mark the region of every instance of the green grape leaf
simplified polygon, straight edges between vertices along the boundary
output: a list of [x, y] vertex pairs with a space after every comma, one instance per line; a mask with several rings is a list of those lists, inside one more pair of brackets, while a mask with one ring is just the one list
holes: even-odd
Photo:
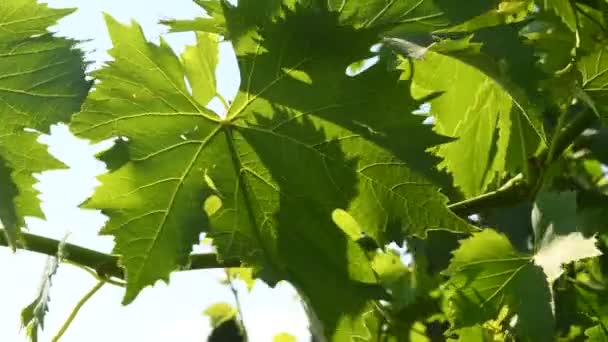
[[3, 190], [0, 194], [0, 220], [6, 232], [9, 244], [14, 247], [19, 235], [20, 228], [25, 225], [24, 216], [43, 216], [39, 206], [38, 193], [33, 187], [37, 180], [32, 175], [49, 169], [60, 168], [64, 165], [51, 157], [47, 151], [46, 147], [37, 141], [42, 131], [46, 132], [53, 123], [67, 120], [72, 113], [78, 110], [88, 90], [89, 86], [84, 77], [84, 64], [81, 52], [75, 48], [76, 41], [55, 37], [46, 30], [63, 17], [73, 12], [73, 9], [52, 9], [33, 0], [5, 0], [0, 5], [0, 119], [2, 123], [0, 127], [0, 184]]
[[73, 118], [71, 128], [77, 135], [96, 141], [123, 136], [130, 160], [100, 179], [102, 184], [85, 206], [102, 210], [110, 218], [103, 233], [115, 235], [116, 251], [125, 270], [128, 283], [124, 303], [130, 303], [142, 288], [169, 277], [170, 272], [186, 264], [189, 251], [203, 229], [208, 229], [221, 259], [239, 258], [270, 284], [283, 279], [293, 282], [323, 324], [325, 334], [339, 339], [352, 335], [367, 336], [363, 315], [374, 307], [370, 299], [384, 295], [363, 248], [344, 233], [333, 220], [332, 214], [337, 208], [349, 214], [365, 235], [382, 245], [406, 235], [424, 236], [429, 228], [469, 231], [473, 228], [446, 208], [446, 199], [434, 184], [446, 177], [433, 168], [438, 160], [425, 150], [448, 140], [421, 123], [421, 118], [411, 114], [420, 104], [408, 96], [409, 82], [382, 62], [351, 78], [344, 72], [351, 63], [366, 58], [379, 33], [378, 29], [358, 29], [340, 24], [335, 14], [313, 6], [277, 6], [242, 0], [237, 7], [225, 4], [226, 26], [238, 59], [242, 82], [240, 90], [224, 119], [211, 112], [188, 91], [184, 80], [191, 77], [183, 63], [161, 39], [160, 47], [146, 41], [138, 25], [126, 26], [107, 18], [114, 47], [110, 52], [114, 60], [94, 75], [99, 80], [80, 113]]
[[467, 198], [483, 193], [498, 179], [502, 178], [508, 172], [516, 172], [526, 168], [527, 159], [535, 152], [534, 139], [535, 134], [528, 119], [536, 114], [528, 112], [510, 92], [492, 78], [474, 67], [458, 59], [428, 50], [423, 59], [403, 62], [401, 68], [408, 74], [410, 68], [414, 70], [412, 90], [414, 97], [425, 98], [434, 94], [441, 94], [430, 100], [435, 130], [440, 134], [457, 138], [456, 141], [438, 147], [436, 153], [445, 160], [440, 164], [453, 175], [454, 184], [458, 186]]
[[217, 36], [209, 33], [196, 33], [197, 45], [187, 47], [182, 57], [185, 73], [188, 77], [189, 83], [192, 89], [192, 97], [199, 103], [206, 104], [217, 95], [215, 70], [218, 63], [219, 53]]
[[446, 272], [451, 277], [449, 283], [454, 289], [450, 299], [450, 313], [455, 329], [471, 326], [496, 318], [503, 306], [507, 305], [510, 311], [517, 315], [517, 323], [515, 328], [520, 336], [527, 340], [538, 341], [552, 341], [554, 322], [551, 306], [551, 294], [545, 275], [540, 267], [534, 264], [530, 256], [519, 252], [513, 247], [506, 236], [490, 229], [486, 229], [461, 242], [461, 246], [454, 252], [454, 256]]
[[567, 263], [596, 256], [601, 254], [595, 246], [595, 238], [584, 238], [581, 233], [576, 232], [554, 238], [544, 245], [534, 254], [521, 253], [514, 248], [506, 236], [491, 229], [486, 229], [479, 233], [474, 233], [472, 237], [461, 242], [461, 246], [456, 250], [446, 273], [451, 277], [449, 281], [450, 297], [450, 316], [453, 321], [455, 329], [472, 326], [496, 318], [505, 305], [517, 318], [515, 328], [524, 339], [535, 341], [552, 341], [555, 322], [552, 305], [553, 301], [550, 285], [563, 273], [562, 266]]

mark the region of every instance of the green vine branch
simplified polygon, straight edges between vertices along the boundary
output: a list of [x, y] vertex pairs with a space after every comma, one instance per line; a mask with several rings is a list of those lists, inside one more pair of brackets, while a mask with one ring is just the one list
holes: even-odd
[[448, 205], [452, 211], [461, 216], [466, 216], [477, 213], [484, 209], [510, 206], [534, 197], [542, 184], [544, 171], [565, 151], [582, 132], [593, 124], [598, 118], [594, 111], [588, 108], [575, 115], [573, 119], [558, 130], [554, 136], [549, 146], [540, 152], [536, 158], [530, 161], [535, 169], [534, 174], [539, 175], [533, 179], [528, 179], [521, 173], [508, 180], [502, 187], [497, 190], [493, 191], [465, 200]]
[[[124, 273], [119, 264], [119, 260], [118, 256], [104, 253], [72, 244], [66, 243], [62, 246], [63, 250], [64, 260], [71, 263], [83, 266], [95, 271], [98, 275], [104, 278], [115, 278], [124, 279]], [[61, 241], [24, 232], [22, 232], [20, 242], [17, 248], [20, 249], [56, 257]], [[220, 268], [233, 267], [237, 267], [241, 266], [240, 261], [236, 260], [228, 260], [222, 263], [218, 261], [216, 254], [191, 254], [189, 266], [181, 270], [183, 271], [190, 270]], [[6, 237], [4, 229], [0, 229], [0, 246], [9, 247]]]

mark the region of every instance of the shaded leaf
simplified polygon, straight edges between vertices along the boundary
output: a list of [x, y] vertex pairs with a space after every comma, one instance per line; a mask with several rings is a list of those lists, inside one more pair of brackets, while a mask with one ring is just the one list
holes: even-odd
[[560, 17], [567, 26], [573, 31], [578, 31], [576, 14], [575, 10], [573, 6], [573, 1], [569, 0], [540, 0], [536, 2], [540, 2], [545, 9], [554, 11], [556, 15]]
[[532, 209], [531, 220], [535, 237], [535, 252], [544, 246], [549, 244], [555, 237], [564, 236], [577, 231], [576, 192], [542, 192], [537, 195]]
[[587, 235], [592, 235], [596, 233], [600, 233], [603, 234], [608, 233], [608, 196], [600, 193], [590, 192], [581, 192], [583, 191], [577, 193], [577, 225], [581, 231]]
[[553, 341], [554, 320], [550, 304], [552, 300], [546, 276], [541, 268], [533, 263], [532, 257], [519, 252], [512, 246], [507, 237], [489, 228], [461, 242], [461, 246], [454, 252], [454, 256], [446, 273], [450, 278], [449, 285], [453, 287], [453, 293], [450, 297], [450, 316], [453, 321], [453, 328], [469, 327], [497, 317], [505, 304], [513, 314], [517, 315], [516, 331], [524, 340], [539, 341]]
[[533, 228], [531, 223], [530, 214], [532, 210], [532, 203], [525, 201], [514, 206], [501, 208], [491, 208], [482, 212], [482, 225], [485, 227], [491, 227], [506, 235], [514, 246], [521, 252], [531, 252], [533, 249]]
[[558, 235], [545, 244], [533, 255], [519, 252], [511, 244], [507, 237], [490, 229], [486, 229], [480, 233], [474, 233], [472, 237], [462, 241], [461, 246], [454, 252], [454, 256], [446, 272], [451, 277], [449, 281], [450, 301], [450, 316], [454, 323], [454, 328], [469, 327], [496, 318], [505, 306], [516, 318], [515, 328], [519, 336], [527, 340], [538, 341], [553, 340], [555, 322], [552, 306], [553, 301], [550, 285], [563, 273], [562, 266], [568, 263], [602, 254], [595, 246], [595, 238], [584, 238], [581, 233], [576, 232], [565, 235]]

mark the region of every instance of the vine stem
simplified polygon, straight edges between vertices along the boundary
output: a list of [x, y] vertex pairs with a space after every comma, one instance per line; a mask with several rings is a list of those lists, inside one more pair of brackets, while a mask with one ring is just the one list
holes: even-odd
[[[94, 271], [99, 275], [101, 279], [112, 278], [125, 279], [124, 271], [120, 265], [118, 256], [104, 253], [68, 243], [64, 243], [62, 247], [63, 255], [63, 260], [86, 267]], [[44, 254], [55, 257], [62, 242], [57, 240], [24, 232], [21, 232], [20, 239], [17, 248], [23, 250]], [[218, 262], [216, 254], [191, 254], [189, 257], [189, 265], [179, 271], [233, 267], [241, 267], [240, 260], [226, 260], [223, 262]], [[0, 229], [0, 246], [10, 247], [5, 235], [4, 229]]]
[[58, 342], [59, 340], [65, 333], [71, 324], [74, 320], [81, 309], [87, 302], [89, 300], [105, 285], [105, 281], [100, 281], [80, 299], [56, 335], [52, 338], [51, 342]]

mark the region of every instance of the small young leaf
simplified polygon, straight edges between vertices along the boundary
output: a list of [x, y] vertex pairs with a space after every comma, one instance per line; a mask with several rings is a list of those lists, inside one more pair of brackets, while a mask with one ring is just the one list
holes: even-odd
[[203, 313], [210, 318], [211, 322], [211, 326], [214, 328], [218, 327], [219, 325], [229, 320], [233, 319], [236, 315], [237, 311], [231, 304], [223, 303], [217, 303], [210, 306]]
[[48, 257], [46, 263], [38, 293], [34, 301], [22, 310], [21, 315], [21, 320], [22, 326], [26, 329], [26, 333], [32, 342], [38, 342], [38, 331], [44, 329], [44, 322], [46, 314], [48, 311], [48, 306], [50, 299], [50, 290], [52, 283], [52, 279], [59, 267], [59, 263], [63, 257], [65, 239], [59, 244], [56, 257]]
[[596, 237], [586, 238], [579, 232], [575, 232], [564, 236], [559, 236], [553, 239], [547, 244], [542, 247], [534, 256], [534, 263], [541, 267], [547, 276], [550, 284], [562, 275], [564, 271], [562, 266], [571, 262], [583, 259], [602, 255], [602, 253], [596, 246]]
[[53, 257], [49, 257], [47, 260], [42, 280], [36, 299], [21, 311], [21, 319], [22, 325], [25, 329], [28, 336], [32, 342], [38, 342], [38, 331], [44, 329], [44, 321], [46, 314], [48, 311], [48, 304], [50, 300], [50, 289], [53, 277], [57, 271], [59, 265], [57, 259]]
[[413, 277], [408, 268], [401, 262], [400, 255], [395, 251], [390, 250], [386, 252], [376, 254], [372, 262], [372, 266], [379, 278], [381, 283], [389, 292], [392, 296], [392, 303], [398, 310], [415, 301], [416, 294], [413, 282]]

